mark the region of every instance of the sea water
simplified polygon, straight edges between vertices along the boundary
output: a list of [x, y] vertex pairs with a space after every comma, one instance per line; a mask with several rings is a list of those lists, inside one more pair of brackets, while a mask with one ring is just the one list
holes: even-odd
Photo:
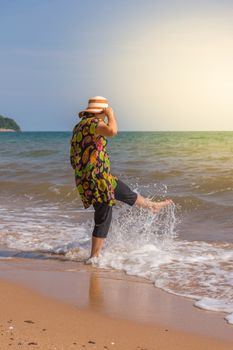
[[[155, 215], [151, 211], [118, 202], [113, 211], [113, 220], [105, 246], [100, 257], [96, 262], [97, 267], [122, 270], [128, 274], [143, 277], [149, 280], [157, 287], [174, 294], [192, 298], [197, 307], [209, 310], [226, 312], [226, 321], [233, 324], [233, 167], [233, 132], [119, 132], [116, 137], [108, 140], [108, 149], [111, 162], [111, 171], [135, 191], [153, 200], [172, 198], [175, 204], [164, 209]], [[0, 133], [0, 243], [2, 250], [12, 249], [16, 252], [48, 252], [60, 254], [68, 259], [80, 261], [88, 257], [91, 243], [91, 235], [94, 225], [92, 208], [84, 209], [75, 188], [73, 171], [69, 162], [69, 152], [70, 132], [22, 132], [22, 133]], [[2, 259], [6, 257], [2, 252]]]

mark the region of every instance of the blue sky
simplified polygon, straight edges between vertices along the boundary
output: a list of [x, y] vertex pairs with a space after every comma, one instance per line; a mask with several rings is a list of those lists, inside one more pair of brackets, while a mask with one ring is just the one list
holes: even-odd
[[[233, 1], [209, 1], [101, 0], [97, 1], [83, 0], [70, 1], [52, 0], [22, 0], [0, 1], [0, 114], [14, 118], [21, 126], [23, 130], [70, 130], [77, 120], [77, 112], [86, 107], [89, 97], [97, 95], [107, 97], [116, 114], [120, 130], [201, 130], [214, 129], [233, 130], [232, 116], [233, 108], [232, 102], [233, 76], [232, 64], [233, 54]], [[211, 118], [214, 110], [216, 112], [214, 124]]]

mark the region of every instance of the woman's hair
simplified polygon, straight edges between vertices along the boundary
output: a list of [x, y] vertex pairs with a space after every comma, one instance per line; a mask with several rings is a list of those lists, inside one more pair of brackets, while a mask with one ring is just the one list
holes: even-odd
[[85, 116], [86, 117], [91, 117], [95, 114], [90, 112], [84, 111], [86, 112], [80, 112], [79, 115], [80, 119], [81, 118]]
[[88, 112], [84, 112], [84, 114], [82, 115], [89, 117], [90, 117], [95, 113]]

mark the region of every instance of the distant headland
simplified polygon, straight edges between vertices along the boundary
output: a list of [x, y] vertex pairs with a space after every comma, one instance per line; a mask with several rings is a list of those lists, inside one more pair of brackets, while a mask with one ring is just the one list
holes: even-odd
[[20, 127], [19, 126], [14, 120], [10, 118], [4, 117], [1, 114], [0, 116], [0, 132], [17, 132], [21, 131]]

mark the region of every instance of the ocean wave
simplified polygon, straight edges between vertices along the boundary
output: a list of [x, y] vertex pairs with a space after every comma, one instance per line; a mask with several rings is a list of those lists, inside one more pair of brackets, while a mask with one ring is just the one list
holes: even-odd
[[29, 157], [34, 158], [45, 157], [53, 155], [57, 153], [57, 151], [53, 149], [38, 149], [34, 150], [26, 151], [22, 151], [18, 153], [17, 152], [17, 156], [22, 157]]
[[71, 185], [64, 185], [54, 184], [49, 182], [41, 183], [20, 182], [4, 181], [6, 182], [1, 182], [0, 186], [1, 192], [1, 196], [2, 200], [7, 200], [7, 198], [13, 199], [18, 203], [25, 198], [30, 199], [31, 203], [36, 202], [39, 200], [41, 201], [54, 203], [55, 202], [68, 203], [73, 204], [77, 203], [81, 203], [76, 187]]

